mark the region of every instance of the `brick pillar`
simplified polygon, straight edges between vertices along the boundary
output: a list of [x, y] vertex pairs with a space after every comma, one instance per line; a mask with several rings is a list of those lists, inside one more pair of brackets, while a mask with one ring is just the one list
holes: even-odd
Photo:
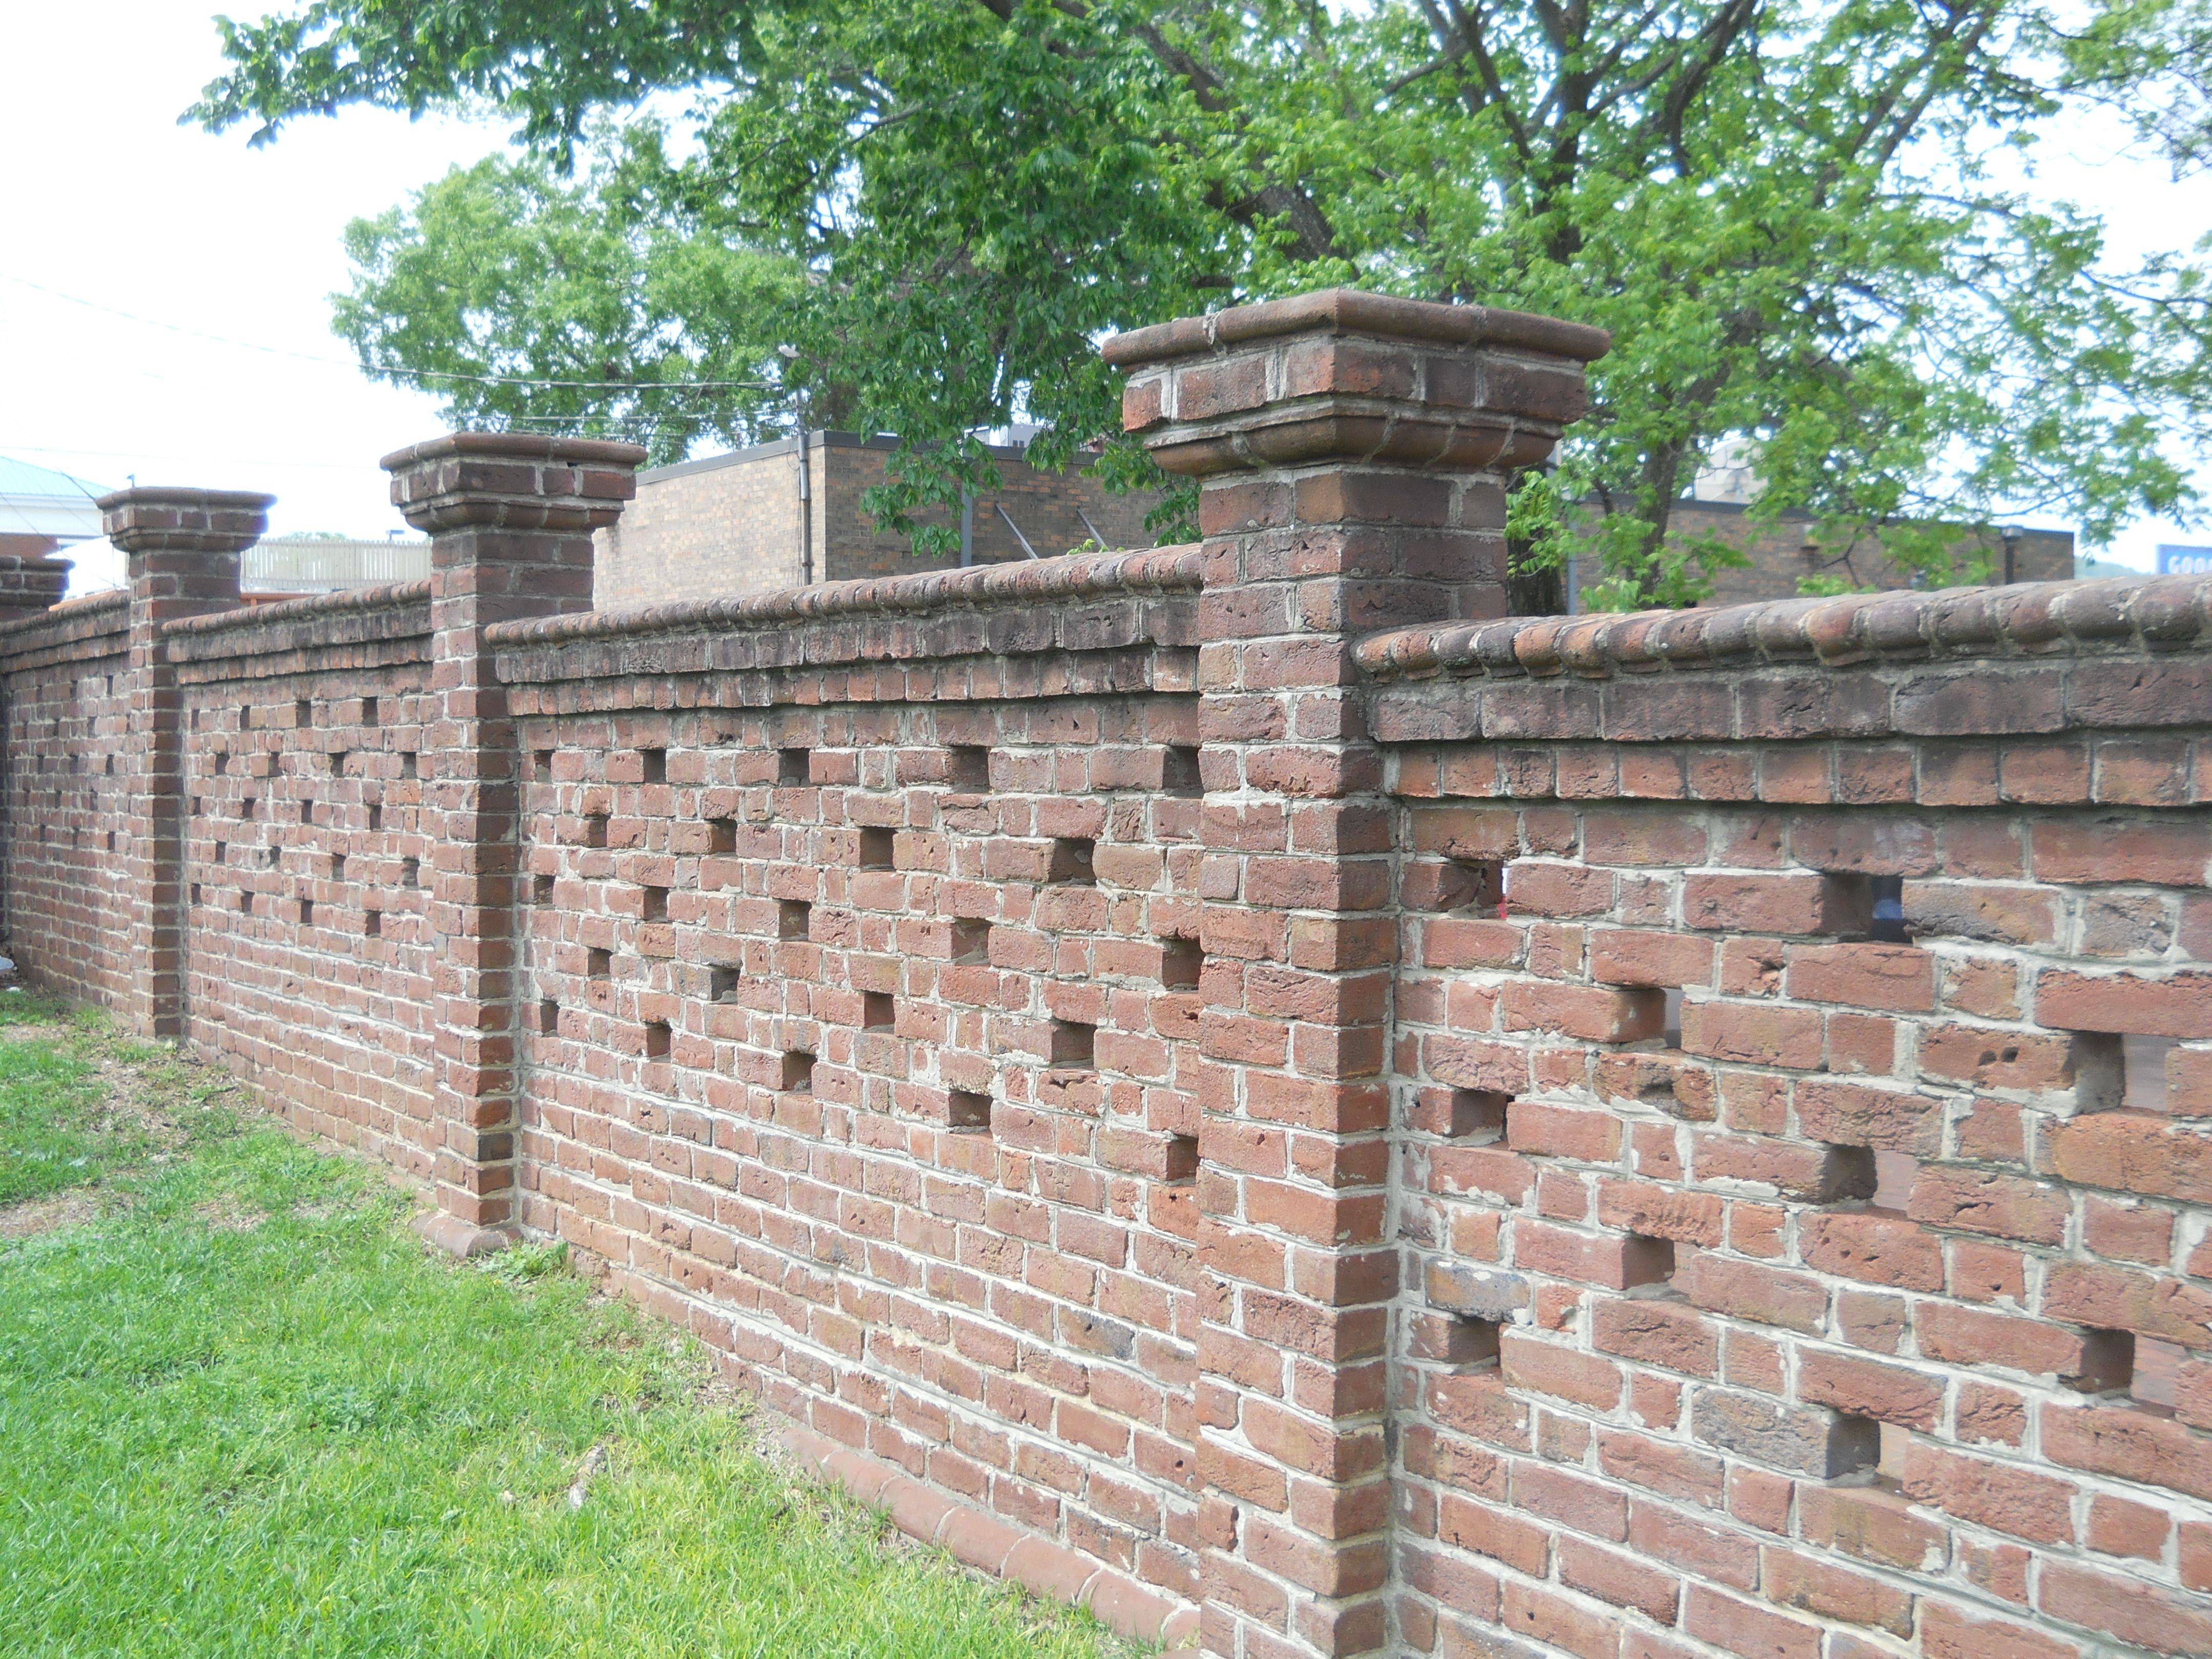
[[73, 561], [45, 554], [0, 552], [0, 622], [10, 621], [48, 609], [64, 598]]
[[128, 740], [121, 757], [127, 811], [122, 871], [133, 958], [126, 1003], [118, 1012], [130, 1030], [143, 1037], [176, 1037], [184, 1033], [183, 701], [161, 636], [165, 625], [180, 618], [235, 609], [240, 605], [240, 555], [261, 538], [273, 495], [190, 489], [135, 488], [99, 498], [105, 534], [125, 556], [125, 583], [129, 595]]
[[1200, 1158], [1201, 1255], [1210, 1273], [1200, 1346], [1199, 1455], [1206, 1561], [1204, 1649], [1237, 1659], [1377, 1652], [1389, 1645], [1388, 1316], [1400, 1273], [1389, 1223], [1389, 1012], [1395, 959], [1392, 823], [1379, 751], [1364, 732], [1349, 649], [1368, 631], [1442, 618], [1505, 612], [1504, 489], [1512, 471], [1540, 464], [1583, 406], [1584, 363], [1606, 348], [1602, 332], [1551, 319], [1334, 290], [1227, 311], [1117, 337], [1105, 356], [1128, 373], [1124, 422], [1167, 470], [1202, 480], [1199, 515], [1207, 568], [1200, 657], [1206, 859]]
[[517, 1097], [514, 909], [520, 808], [517, 744], [503, 688], [494, 675], [483, 632], [495, 623], [591, 609], [594, 531], [614, 522], [635, 492], [635, 471], [646, 453], [632, 444], [503, 434], [460, 433], [386, 455], [393, 501], [411, 525], [432, 537], [433, 690], [440, 706], [428, 725], [422, 826], [430, 846], [436, 1068], [434, 1114], [441, 1130], [434, 1174], [439, 1210], [424, 1229], [439, 1243], [465, 1256], [502, 1246], [513, 1216]]

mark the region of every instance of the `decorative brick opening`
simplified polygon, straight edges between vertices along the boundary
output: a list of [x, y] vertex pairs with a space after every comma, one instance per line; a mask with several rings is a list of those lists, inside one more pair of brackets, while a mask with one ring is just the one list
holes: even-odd
[[776, 783], [781, 787], [805, 787], [811, 781], [810, 751], [803, 748], [787, 748], [777, 750]]
[[1200, 942], [1194, 939], [1173, 939], [1164, 947], [1160, 979], [1164, 988], [1182, 991], [1194, 991], [1200, 987], [1204, 964], [1204, 954]]
[[1051, 1022], [1048, 1059], [1054, 1068], [1083, 1071], [1095, 1069], [1096, 1025], [1057, 1019]]
[[976, 918], [957, 918], [953, 921], [951, 931], [951, 961], [957, 964], [979, 964], [988, 962], [993, 924], [986, 920]]
[[889, 827], [872, 826], [860, 830], [858, 837], [858, 866], [864, 871], [891, 871], [894, 867], [896, 832]]
[[780, 1087], [783, 1092], [809, 1094], [812, 1092], [816, 1056], [808, 1051], [788, 1050], [782, 1055], [780, 1082]]
[[586, 953], [586, 976], [589, 980], [604, 981], [611, 978], [612, 956], [611, 950], [599, 947], [588, 947]]
[[872, 1031], [890, 1031], [896, 1025], [896, 1000], [890, 993], [866, 992], [862, 994], [862, 1029]]
[[672, 1045], [672, 1026], [665, 1021], [647, 1021], [643, 1027], [643, 1054], [647, 1060], [663, 1060], [668, 1057]]
[[659, 923], [667, 921], [670, 890], [667, 887], [655, 884], [647, 884], [640, 888], [640, 917], [641, 921], [647, 924]]
[[805, 940], [810, 936], [811, 905], [807, 900], [781, 900], [778, 904], [778, 938], [786, 940]]
[[660, 785], [666, 783], [666, 750], [658, 748], [648, 748], [639, 750], [641, 781], [644, 785]]
[[736, 1001], [744, 979], [740, 968], [732, 964], [721, 964], [710, 967], [708, 977], [708, 1000], [716, 1003]]
[[1052, 885], [1085, 885], [1096, 883], [1093, 864], [1095, 842], [1088, 837], [1055, 837], [1049, 851], [1046, 879]]
[[1186, 799], [1203, 796], [1204, 788], [1200, 763], [1200, 750], [1196, 746], [1170, 745], [1164, 753], [1162, 791], [1168, 797]]
[[967, 793], [985, 793], [990, 788], [989, 767], [990, 750], [983, 745], [955, 745], [947, 750], [947, 783], [954, 790]]
[[988, 1094], [970, 1091], [953, 1090], [948, 1093], [947, 1127], [952, 1130], [963, 1133], [988, 1133], [991, 1127], [993, 1101]]

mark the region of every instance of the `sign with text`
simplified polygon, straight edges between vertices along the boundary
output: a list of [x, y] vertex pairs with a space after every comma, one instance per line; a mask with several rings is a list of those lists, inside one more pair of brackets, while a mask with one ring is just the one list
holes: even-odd
[[2212, 546], [2192, 546], [2160, 544], [2156, 550], [2156, 572], [2160, 574], [2212, 574]]

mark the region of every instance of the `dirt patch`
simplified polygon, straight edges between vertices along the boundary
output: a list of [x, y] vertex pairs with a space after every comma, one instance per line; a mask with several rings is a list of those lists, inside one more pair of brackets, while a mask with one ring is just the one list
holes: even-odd
[[228, 1196], [202, 1201], [193, 1207], [194, 1217], [212, 1231], [246, 1232], [258, 1229], [267, 1218], [265, 1213], [245, 1208], [236, 1204]]
[[88, 1223], [98, 1216], [101, 1208], [94, 1190], [77, 1188], [0, 1209], [0, 1240], [19, 1240], [36, 1237]]

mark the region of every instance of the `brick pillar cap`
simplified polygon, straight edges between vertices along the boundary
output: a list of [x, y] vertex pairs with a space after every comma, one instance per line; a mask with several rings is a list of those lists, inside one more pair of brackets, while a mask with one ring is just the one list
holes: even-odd
[[556, 464], [636, 467], [643, 464], [648, 453], [641, 447], [628, 442], [517, 433], [461, 431], [415, 444], [383, 456], [379, 465], [391, 472], [416, 464], [459, 457], [495, 457]]
[[635, 472], [647, 452], [627, 442], [496, 432], [459, 432], [408, 447], [384, 457], [380, 465], [391, 474], [391, 499], [412, 526], [433, 533], [481, 527], [575, 534], [612, 523], [635, 493]]
[[1473, 305], [1441, 304], [1340, 288], [1240, 307], [1116, 334], [1103, 343], [1102, 355], [1109, 365], [1127, 370], [1267, 338], [1298, 334], [1355, 334], [1417, 343], [1461, 346], [1486, 344], [1527, 349], [1587, 362], [1607, 353], [1612, 338], [1606, 330], [1540, 315]]
[[156, 549], [213, 552], [238, 552], [254, 544], [266, 531], [267, 511], [276, 497], [264, 493], [149, 485], [117, 491], [97, 499], [105, 536], [127, 553]]

